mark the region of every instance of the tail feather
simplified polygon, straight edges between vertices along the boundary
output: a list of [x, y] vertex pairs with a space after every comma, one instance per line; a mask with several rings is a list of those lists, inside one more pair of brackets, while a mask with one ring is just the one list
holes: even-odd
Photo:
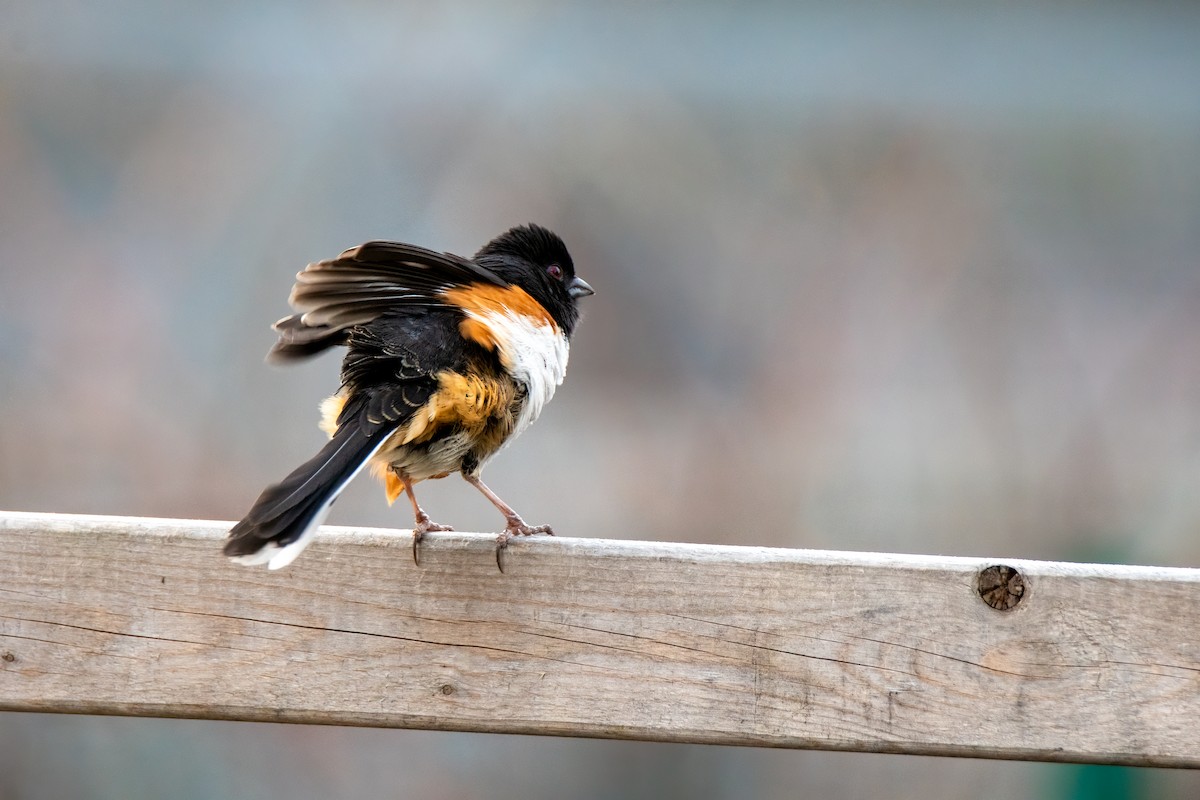
[[341, 491], [366, 464], [387, 439], [389, 431], [379, 428], [366, 432], [353, 420], [340, 427], [317, 455], [300, 466], [280, 482], [265, 489], [246, 516], [233, 527], [224, 547], [225, 554], [244, 564], [268, 564], [269, 569], [277, 569], [291, 563], [306, 546]]

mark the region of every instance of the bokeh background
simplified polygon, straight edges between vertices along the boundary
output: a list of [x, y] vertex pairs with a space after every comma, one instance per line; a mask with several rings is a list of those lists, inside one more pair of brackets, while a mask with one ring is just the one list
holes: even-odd
[[[489, 468], [489, 483], [533, 521], [551, 520], [566, 535], [1185, 565], [1200, 561], [1200, 6], [1164, 3], [547, 3], [223, 2], [0, 2], [0, 508], [230, 519], [321, 443], [315, 406], [338, 382], [334, 356], [282, 371], [262, 364], [296, 269], [370, 238], [394, 238], [466, 254], [509, 225], [536, 220], [561, 232], [598, 295], [588, 300], [566, 384], [539, 423]], [[587, 797], [1112, 797], [1197, 798], [1200, 775], [1164, 771], [421, 732], [0, 714], [0, 798]], [[496, 513], [470, 488], [455, 479], [421, 487], [424, 506], [461, 529], [494, 530]], [[378, 487], [362, 479], [335, 508], [332, 523], [409, 526], [405, 511], [388, 511]]]

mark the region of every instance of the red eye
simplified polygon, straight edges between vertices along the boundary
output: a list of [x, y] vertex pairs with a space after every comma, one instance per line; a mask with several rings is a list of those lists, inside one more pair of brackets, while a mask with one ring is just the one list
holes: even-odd
[[559, 264], [552, 264], [547, 267], [548, 274], [553, 278], [561, 281], [563, 277], [563, 270]]

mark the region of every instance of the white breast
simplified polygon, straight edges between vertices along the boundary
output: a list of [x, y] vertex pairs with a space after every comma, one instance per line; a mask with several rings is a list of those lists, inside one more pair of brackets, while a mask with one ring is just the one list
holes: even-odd
[[527, 386], [528, 396], [518, 416], [513, 436], [522, 432], [537, 418], [564, 379], [569, 355], [568, 339], [554, 326], [515, 312], [490, 310], [470, 314], [489, 328], [494, 334], [502, 365], [515, 379]]

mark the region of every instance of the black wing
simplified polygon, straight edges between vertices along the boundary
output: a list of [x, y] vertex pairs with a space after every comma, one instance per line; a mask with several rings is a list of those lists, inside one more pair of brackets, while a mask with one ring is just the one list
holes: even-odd
[[490, 271], [464, 258], [398, 242], [372, 241], [346, 251], [336, 258], [311, 264], [298, 274], [288, 302], [298, 312], [274, 324], [280, 338], [268, 354], [268, 361], [284, 362], [313, 355], [331, 346], [346, 343], [349, 329], [375, 320], [387, 311], [403, 307], [434, 307], [446, 305], [440, 294], [448, 288], [482, 282], [502, 286], [507, 284]]

